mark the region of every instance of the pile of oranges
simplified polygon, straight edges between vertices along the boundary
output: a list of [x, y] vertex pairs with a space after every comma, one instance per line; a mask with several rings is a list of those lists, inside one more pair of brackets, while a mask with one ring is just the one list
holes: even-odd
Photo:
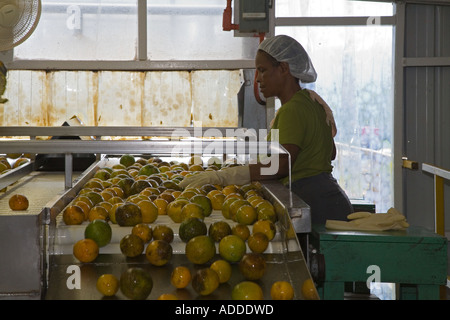
[[[166, 215], [176, 225], [188, 220], [205, 220], [215, 211], [222, 215], [223, 220], [210, 223], [208, 231], [185, 241], [185, 255], [193, 265], [192, 270], [186, 266], [174, 266], [170, 278], [170, 283], [177, 289], [185, 288], [190, 284], [199, 295], [208, 295], [215, 291], [222, 283], [227, 283], [231, 279], [233, 264], [245, 279], [233, 288], [232, 299], [263, 299], [262, 290], [257, 281], [264, 275], [266, 266], [263, 253], [270, 247], [270, 243], [276, 236], [277, 213], [272, 203], [263, 197], [259, 183], [253, 183], [241, 186], [233, 185], [222, 186], [216, 185], [205, 185], [199, 188], [182, 189], [177, 185], [180, 181], [198, 171], [219, 169], [213, 166], [204, 167], [198, 164], [169, 163], [155, 159], [136, 159], [129, 155], [124, 155], [116, 166], [99, 168], [95, 175], [85, 184], [78, 194], [62, 213], [64, 224], [69, 225], [80, 225], [102, 220], [110, 224], [122, 225], [124, 206], [132, 203], [134, 212], [130, 212], [132, 232], [121, 240], [121, 252], [129, 258], [144, 255], [152, 265], [161, 267], [167, 265], [172, 255], [171, 243], [176, 235], [171, 227], [160, 223], [155, 223], [159, 217]], [[80, 262], [87, 263], [95, 261], [102, 247], [89, 239], [82, 239], [74, 244], [73, 254]], [[269, 293], [272, 299], [294, 299], [294, 291], [291, 284], [285, 281], [275, 281]], [[109, 274], [99, 279], [97, 286], [103, 295], [112, 295], [116, 293], [117, 279]], [[163, 294], [158, 299], [173, 299], [177, 297], [172, 294]], [[314, 284], [312, 292], [316, 294]]]

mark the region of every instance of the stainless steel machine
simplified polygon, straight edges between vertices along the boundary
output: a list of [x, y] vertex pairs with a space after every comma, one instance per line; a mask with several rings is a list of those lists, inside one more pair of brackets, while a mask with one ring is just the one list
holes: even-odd
[[[184, 254], [184, 244], [177, 235], [178, 226], [166, 216], [159, 216], [155, 223], [170, 224], [176, 234], [172, 245], [174, 254], [170, 263], [163, 267], [154, 267], [145, 259], [145, 255], [131, 259], [120, 253], [119, 244], [121, 237], [130, 232], [129, 228], [113, 225], [113, 238], [110, 244], [101, 248], [99, 257], [93, 263], [81, 263], [73, 257], [71, 250], [74, 242], [83, 236], [85, 224], [78, 226], [67, 226], [62, 223], [61, 213], [98, 169], [118, 161], [118, 155], [127, 153], [143, 156], [171, 157], [178, 156], [189, 157], [193, 154], [204, 156], [238, 157], [245, 162], [252, 161], [252, 156], [263, 151], [268, 155], [286, 152], [278, 145], [263, 143], [244, 133], [245, 138], [236, 133], [236, 128], [221, 128], [222, 138], [209, 136], [207, 128], [66, 127], [36, 128], [11, 127], [2, 129], [7, 136], [24, 136], [30, 139], [0, 141], [0, 150], [6, 153], [19, 153], [59, 155], [66, 166], [64, 171], [38, 171], [39, 163], [33, 159], [27, 164], [0, 176], [0, 189], [7, 188], [0, 196], [0, 260], [0, 299], [101, 299], [102, 295], [96, 290], [95, 282], [102, 273], [112, 273], [118, 276], [130, 266], [140, 266], [150, 271], [154, 280], [154, 288], [148, 299], [156, 299], [160, 294], [175, 290], [170, 284], [169, 277], [172, 269], [178, 265], [186, 265], [194, 270], [199, 267], [189, 263]], [[310, 208], [277, 180], [261, 184], [264, 195], [275, 207], [278, 219], [276, 224], [277, 234], [264, 254], [267, 262], [266, 274], [259, 282], [264, 292], [265, 299], [270, 299], [270, 284], [277, 280], [290, 281], [295, 291], [295, 299], [303, 299], [301, 288], [303, 282], [311, 277], [305, 257], [296, 235], [311, 232]], [[233, 276], [226, 285], [221, 285], [212, 295], [203, 298], [224, 300], [229, 299], [232, 287], [238, 282], [243, 280], [237, 269], [237, 265], [233, 265]], [[15, 193], [27, 194], [31, 206], [24, 212], [10, 210], [7, 203], [10, 196]], [[82, 172], [73, 171], [73, 154], [96, 154], [96, 161]], [[93, 136], [95, 140], [56, 139], [39, 140], [39, 136]], [[141, 138], [134, 140], [103, 140], [102, 137], [116, 136], [119, 131], [122, 136], [135, 136]], [[189, 286], [181, 295], [181, 299], [197, 299], [197, 293]], [[223, 218], [219, 212], [213, 212], [212, 216], [204, 219], [207, 225]], [[76, 275], [81, 281], [80, 287], [72, 287], [71, 282]], [[119, 292], [115, 297], [121, 299], [126, 298]]]

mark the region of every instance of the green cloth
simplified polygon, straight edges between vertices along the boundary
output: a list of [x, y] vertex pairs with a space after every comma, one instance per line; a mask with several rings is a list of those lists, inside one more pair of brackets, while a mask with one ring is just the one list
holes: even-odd
[[[333, 149], [333, 140], [330, 126], [326, 124], [326, 115], [322, 106], [311, 99], [307, 90], [304, 89], [297, 92], [288, 102], [281, 106], [276, 115], [268, 140], [277, 141], [281, 144], [293, 144], [298, 146], [300, 150], [296, 160], [292, 168], [292, 182], [304, 178], [317, 175], [324, 172], [331, 173], [332, 169], [331, 160]], [[284, 185], [289, 183], [289, 177], [282, 178]], [[272, 129], [278, 129], [278, 133]]]

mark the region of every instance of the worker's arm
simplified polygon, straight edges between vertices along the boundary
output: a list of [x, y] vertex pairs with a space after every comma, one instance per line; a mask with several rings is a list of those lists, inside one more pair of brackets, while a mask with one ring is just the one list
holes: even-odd
[[[270, 163], [266, 164], [258, 163], [249, 165], [250, 171], [250, 175], [251, 181], [265, 180], [274, 179], [279, 179], [285, 177], [289, 175], [289, 158], [287, 154], [283, 154], [273, 155], [272, 153], [271, 157], [277, 157], [277, 162], [274, 158]], [[292, 168], [300, 150], [298, 146], [293, 144], [286, 144], [282, 145], [291, 156], [291, 168]], [[276, 172], [273, 174], [265, 174], [263, 168], [271, 168], [271, 173]]]

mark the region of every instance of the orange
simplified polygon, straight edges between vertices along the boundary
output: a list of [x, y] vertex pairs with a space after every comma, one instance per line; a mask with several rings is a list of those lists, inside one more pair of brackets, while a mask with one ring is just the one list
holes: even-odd
[[303, 282], [301, 290], [302, 292], [303, 298], [307, 300], [318, 300], [319, 298], [316, 288], [312, 279], [307, 279]]
[[89, 210], [90, 212], [91, 206], [84, 201], [79, 200], [75, 200], [73, 204], [80, 207], [83, 211], [84, 215], [84, 220], [88, 220]]
[[238, 193], [238, 187], [235, 185], [226, 185], [228, 186], [224, 186], [222, 190], [222, 192], [226, 197], [229, 194], [234, 193]]
[[220, 242], [221, 239], [226, 236], [230, 234], [231, 234], [231, 228], [229, 224], [225, 221], [220, 220], [222, 221], [216, 221], [212, 223], [209, 227], [208, 232], [209, 236], [216, 242]]
[[247, 280], [258, 280], [262, 278], [265, 272], [266, 268], [266, 262], [264, 256], [259, 253], [250, 252], [252, 253], [246, 253], [240, 260], [238, 265], [241, 273]]
[[192, 286], [195, 291], [199, 294], [203, 296], [209, 295], [217, 289], [220, 283], [218, 274], [214, 270], [210, 268], [203, 268], [196, 271], [192, 278]]
[[64, 210], [63, 215], [63, 220], [66, 225], [78, 225], [83, 223], [84, 219], [84, 213], [82, 208], [76, 205], [70, 205]]
[[176, 288], [179, 289], [185, 288], [190, 282], [192, 277], [190, 271], [187, 267], [183, 266], [178, 266], [172, 271], [170, 280], [172, 285]]
[[12, 210], [27, 210], [29, 205], [29, 202], [26, 196], [20, 194], [16, 194], [16, 195], [11, 196], [9, 200], [9, 205]]
[[231, 231], [233, 235], [235, 235], [239, 236], [242, 240], [247, 241], [250, 235], [250, 231], [247, 225], [240, 224], [236, 224], [238, 225], [233, 226]]
[[96, 286], [98, 291], [105, 296], [114, 296], [117, 292], [119, 288], [119, 280], [112, 274], [103, 274], [97, 279]]
[[202, 165], [198, 164], [194, 164], [190, 166], [189, 167], [189, 171], [204, 171], [204, 167], [203, 169]]
[[210, 267], [212, 269], [218, 274], [219, 278], [219, 283], [226, 283], [231, 277], [231, 275], [232, 271], [230, 263], [225, 260], [221, 259], [213, 262]]
[[253, 225], [253, 233], [260, 232], [264, 233], [268, 238], [270, 242], [274, 237], [276, 233], [276, 229], [275, 225], [272, 221], [268, 220], [257, 220]]
[[292, 300], [294, 296], [294, 290], [290, 282], [286, 281], [277, 281], [272, 284], [270, 292], [271, 298], [274, 300]]
[[190, 198], [190, 202], [193, 203], [197, 204], [202, 207], [203, 211], [203, 216], [206, 217], [210, 216], [212, 212], [212, 203], [210, 199], [205, 195], [201, 194], [198, 194]]
[[237, 212], [236, 213], [235, 218], [238, 223], [246, 225], [250, 225], [254, 223], [257, 219], [257, 214], [256, 209], [251, 206], [249, 203], [248, 205], [244, 205], [238, 208]]
[[216, 253], [216, 249], [214, 241], [210, 237], [206, 235], [200, 235], [190, 239], [186, 244], [185, 249], [185, 254], [189, 261], [195, 264], [202, 264], [206, 263], [212, 259]]
[[244, 197], [239, 193], [231, 193], [226, 195], [225, 196], [225, 200], [230, 199], [228, 198], [233, 198], [244, 199]]
[[163, 293], [165, 294], [161, 294], [157, 299], [158, 300], [178, 300], [178, 297], [176, 295], [168, 293]]
[[225, 199], [224, 203], [223, 203], [221, 211], [224, 218], [229, 219], [230, 219], [230, 205], [234, 202], [238, 200], [238, 198], [228, 198], [230, 199]]
[[232, 300], [262, 300], [263, 298], [263, 292], [261, 287], [256, 283], [252, 281], [242, 281], [234, 286], [232, 290], [231, 296]]
[[93, 221], [97, 219], [107, 220], [109, 212], [108, 211], [105, 207], [96, 205], [98, 206], [95, 206], [89, 211], [88, 218], [89, 221]]
[[153, 227], [153, 239], [156, 240], [163, 240], [169, 243], [171, 243], [173, 241], [174, 237], [174, 233], [172, 229], [169, 226], [165, 225], [159, 224]]
[[236, 214], [238, 210], [241, 206], [248, 205], [250, 205], [248, 201], [244, 199], [239, 199], [230, 204], [230, 210], [229, 215], [230, 213], [230, 219], [233, 219], [231, 220], [236, 221]]
[[159, 198], [165, 199], [168, 203], [170, 203], [175, 200], [175, 198], [171, 193], [164, 191], [166, 192], [162, 192], [158, 197]]
[[86, 227], [84, 233], [84, 237], [87, 239], [91, 239], [95, 241], [99, 247], [103, 247], [110, 243], [112, 236], [112, 229], [108, 222], [104, 220], [100, 219], [96, 219], [89, 223]]
[[182, 209], [181, 212], [181, 218], [183, 221], [189, 218], [195, 217], [203, 220], [205, 217], [203, 208], [199, 205], [195, 203], [190, 203], [185, 204]]
[[269, 220], [273, 222], [276, 222], [277, 220], [277, 216], [274, 210], [273, 210], [269, 208], [263, 207], [258, 210], [257, 211], [257, 219], [260, 220]]
[[157, 266], [162, 266], [167, 264], [171, 260], [173, 252], [172, 246], [167, 242], [163, 240], [154, 240], [148, 244], [146, 250], [145, 254], [147, 259], [152, 265]]
[[167, 200], [160, 198], [156, 198], [158, 199], [153, 200], [153, 203], [157, 206], [158, 210], [158, 215], [166, 215], [167, 213], [167, 211], [166, 211], [168, 203]]
[[112, 204], [106, 201], [104, 201], [99, 203], [96, 205], [104, 207], [106, 210], [107, 208], [108, 213], [112, 206]]
[[108, 213], [108, 216], [111, 222], [115, 224], [117, 224], [116, 217], [115, 213], [117, 208], [121, 206], [124, 203], [120, 202], [119, 203], [115, 203], [110, 209]]
[[86, 263], [94, 261], [97, 257], [99, 253], [99, 248], [97, 244], [94, 240], [90, 239], [83, 239], [76, 242], [73, 247], [73, 255], [81, 262]]
[[141, 210], [142, 220], [143, 223], [152, 223], [156, 221], [159, 215], [158, 208], [156, 204], [150, 200], [142, 200], [138, 202], [137, 203]]
[[250, 202], [250, 203], [252, 206], [256, 208], [256, 207], [259, 203], [264, 202], [265, 198], [264, 200], [261, 196], [253, 196], [246, 199]]
[[247, 241], [248, 245], [248, 246], [252, 252], [261, 253], [262, 253], [267, 249], [269, 242], [268, 238], [265, 233], [259, 232], [255, 232], [250, 235]]
[[144, 244], [149, 242], [152, 238], [152, 228], [143, 222], [132, 227], [131, 233], [136, 235], [140, 237], [143, 240]]
[[266, 210], [270, 210], [274, 212], [272, 213], [275, 213], [275, 211], [274, 207], [271, 202], [265, 199], [262, 200], [264, 201], [259, 201], [261, 202], [257, 203], [255, 207], [257, 211], [262, 210], [260, 209], [265, 208]]
[[142, 239], [138, 236], [134, 234], [127, 234], [121, 239], [119, 244], [120, 250], [123, 254], [127, 257], [133, 258], [138, 256], [141, 255], [144, 250], [144, 243]]
[[106, 190], [102, 190], [100, 193], [104, 200], [105, 201], [109, 200], [110, 198], [114, 197], [114, 194], [111, 192]]
[[167, 209], [167, 215], [176, 223], [181, 223], [183, 220], [182, 213], [182, 209], [188, 202], [189, 204], [189, 200], [185, 199], [177, 199], [168, 204]]
[[216, 195], [218, 194], [222, 194], [222, 192], [220, 190], [214, 189], [212, 190], [207, 193], [207, 197], [211, 199], [210, 200]]
[[114, 205], [114, 204], [118, 203], [122, 203], [124, 202], [124, 198], [123, 200], [122, 198], [117, 196], [113, 196], [113, 197], [107, 200], [106, 201]]
[[117, 186], [113, 186], [112, 188], [116, 193], [118, 197], [123, 198], [124, 198], [124, 191], [122, 190], [123, 189]]
[[239, 237], [235, 235], [228, 235], [221, 239], [219, 243], [219, 253], [222, 258], [230, 262], [239, 262], [244, 255], [246, 251], [246, 245], [244, 241]]

